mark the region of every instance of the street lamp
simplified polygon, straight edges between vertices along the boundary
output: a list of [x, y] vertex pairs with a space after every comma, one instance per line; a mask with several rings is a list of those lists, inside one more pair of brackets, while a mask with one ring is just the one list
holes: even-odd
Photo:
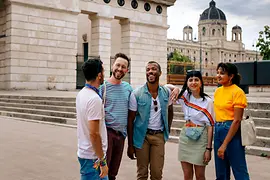
[[[200, 31], [200, 36], [198, 40], [199, 40], [200, 46], [200, 64], [199, 62], [200, 67], [200, 71], [202, 74], [202, 42], [201, 38], [202, 40], [201, 36], [201, 32]], [[196, 40], [196, 36], [194, 39]], [[203, 29], [203, 31], [204, 31], [204, 30]]]
[[257, 41], [255, 41], [255, 45], [253, 42], [252, 47], [255, 47], [256, 51], [256, 61], [258, 61], [257, 48]]

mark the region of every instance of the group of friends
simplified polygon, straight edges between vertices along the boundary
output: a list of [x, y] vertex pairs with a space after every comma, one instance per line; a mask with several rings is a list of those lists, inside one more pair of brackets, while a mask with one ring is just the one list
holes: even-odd
[[77, 154], [80, 165], [81, 180], [115, 180], [121, 163], [126, 136], [128, 140], [127, 155], [130, 159], [136, 159], [137, 165], [137, 180], [147, 180], [149, 175], [151, 180], [161, 180], [165, 156], [165, 142], [168, 140], [172, 118], [172, 104], [181, 104], [185, 122], [180, 134], [179, 141], [178, 159], [181, 163], [185, 180], [192, 180], [195, 173], [196, 180], [205, 180], [205, 168], [211, 159], [213, 139], [214, 139], [214, 153], [216, 176], [216, 180], [229, 180], [231, 169], [236, 180], [249, 180], [249, 176], [245, 156], [245, 148], [241, 143], [240, 125], [247, 102], [245, 94], [239, 86], [240, 78], [236, 65], [229, 63], [220, 63], [217, 67], [217, 79], [220, 86], [216, 89], [213, 99], [204, 93], [203, 79], [200, 71], [191, 70], [187, 72], [185, 82], [181, 90], [172, 84], [161, 85], [159, 79], [162, 73], [160, 65], [154, 61], [149, 61], [146, 66], [146, 84], [133, 90], [129, 83], [121, 81], [129, 70], [130, 60], [124, 53], [116, 53], [112, 67], [112, 76], [104, 81], [104, 70], [102, 61], [96, 58], [87, 60], [82, 67], [86, 81], [85, 86], [78, 94], [76, 98], [77, 126], [78, 147]]

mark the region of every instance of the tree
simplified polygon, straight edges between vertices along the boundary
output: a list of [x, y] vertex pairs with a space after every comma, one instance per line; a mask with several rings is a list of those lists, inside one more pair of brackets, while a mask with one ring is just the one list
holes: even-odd
[[168, 56], [169, 60], [173, 61], [184, 62], [192, 62], [188, 57], [183, 55], [179, 52], [178, 52], [176, 49], [173, 53]]
[[260, 56], [261, 55], [263, 56], [263, 60], [270, 60], [270, 27], [267, 25], [264, 26], [264, 31], [260, 31], [259, 34], [258, 43], [257, 41], [256, 47], [259, 47], [260, 52]]

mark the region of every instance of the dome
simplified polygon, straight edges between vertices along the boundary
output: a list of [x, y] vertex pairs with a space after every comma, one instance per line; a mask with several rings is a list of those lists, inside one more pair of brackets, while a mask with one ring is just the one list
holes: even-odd
[[216, 2], [212, 0], [209, 4], [209, 8], [205, 10], [204, 11], [201, 15], [200, 17], [200, 21], [203, 20], [226, 20], [226, 17], [224, 13], [220, 9], [216, 8]]
[[236, 25], [231, 29], [235, 30], [240, 29], [238, 30], [242, 30], [240, 26]]
[[183, 28], [185, 29], [192, 29], [190, 30], [194, 29], [190, 26], [188, 25]]

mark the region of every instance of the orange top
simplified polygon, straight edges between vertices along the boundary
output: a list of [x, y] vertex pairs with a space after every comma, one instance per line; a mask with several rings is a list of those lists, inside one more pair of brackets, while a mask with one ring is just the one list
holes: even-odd
[[234, 84], [228, 87], [220, 86], [222, 87], [217, 88], [214, 94], [214, 109], [216, 118], [216, 122], [222, 122], [228, 120], [234, 120], [234, 108], [245, 108], [247, 105], [247, 101], [246, 96], [242, 89], [237, 86], [237, 85]]

